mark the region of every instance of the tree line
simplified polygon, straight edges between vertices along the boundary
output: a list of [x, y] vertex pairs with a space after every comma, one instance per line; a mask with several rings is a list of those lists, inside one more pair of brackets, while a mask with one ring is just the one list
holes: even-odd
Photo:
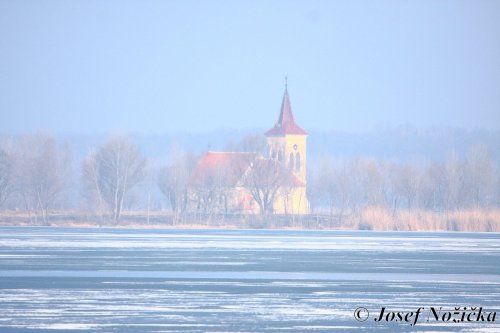
[[[229, 176], [224, 171], [203, 180], [203, 186], [197, 186], [197, 192], [189, 192], [199, 155], [187, 152], [179, 148], [172, 151], [166, 163], [160, 165], [145, 157], [132, 137], [112, 137], [89, 150], [81, 161], [75, 159], [69, 144], [60, 144], [51, 135], [39, 133], [1, 141], [0, 147], [0, 209], [21, 212], [27, 215], [31, 223], [47, 222], [53, 212], [64, 210], [77, 210], [86, 209], [118, 223], [125, 208], [146, 211], [159, 209], [150, 205], [152, 193], [159, 192], [177, 221], [184, 219], [194, 208], [198, 213], [209, 214], [222, 211], [214, 208], [224, 205], [223, 194], [228, 190], [223, 179]], [[361, 215], [367, 207], [382, 207], [394, 214], [401, 211], [425, 210], [435, 212], [454, 211], [464, 209], [479, 209], [498, 208], [500, 204], [500, 181], [499, 168], [485, 146], [473, 146], [464, 158], [452, 152], [442, 160], [425, 163], [402, 163], [361, 157], [340, 161], [330, 156], [324, 156], [308, 161], [308, 183], [307, 190], [312, 213], [340, 217]], [[280, 187], [287, 185], [273, 163], [257, 169], [246, 178], [254, 200], [260, 205], [262, 213], [271, 213], [269, 201]], [[265, 140], [259, 136], [250, 136], [236, 143], [228, 143], [228, 150], [252, 152], [265, 152]], [[77, 203], [68, 203], [69, 192], [77, 193]]]
[[462, 209], [495, 208], [500, 206], [500, 184], [499, 171], [488, 150], [484, 145], [472, 146], [464, 158], [452, 151], [441, 161], [431, 161], [430, 163], [418, 164], [401, 163], [360, 157], [344, 161], [336, 161], [330, 157], [323, 157], [308, 175], [308, 195], [314, 209], [327, 206], [330, 214], [357, 213], [369, 206], [384, 207], [394, 213], [402, 209], [409, 211], [420, 209], [439, 212]]

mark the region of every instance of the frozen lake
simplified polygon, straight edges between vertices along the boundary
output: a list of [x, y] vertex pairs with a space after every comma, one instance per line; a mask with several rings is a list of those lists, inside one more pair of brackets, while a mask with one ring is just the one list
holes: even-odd
[[[425, 321], [431, 306], [452, 310], [456, 307], [482, 306], [484, 310], [500, 312], [500, 234], [371, 232], [367, 231], [338, 232], [303, 231], [197, 230], [90, 229], [36, 228], [13, 228], [0, 228], [0, 332], [71, 332], [323, 332], [347, 331], [390, 332], [437, 331], [500, 332], [500, 317], [494, 322], [461, 322]], [[413, 311], [424, 306], [425, 316], [414, 326], [399, 322], [374, 322], [383, 307], [396, 311]], [[365, 307], [370, 313], [367, 321], [356, 321], [352, 313], [359, 307]]]

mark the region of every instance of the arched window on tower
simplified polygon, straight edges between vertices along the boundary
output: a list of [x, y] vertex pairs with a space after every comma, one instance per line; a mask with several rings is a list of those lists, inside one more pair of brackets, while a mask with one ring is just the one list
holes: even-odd
[[278, 160], [279, 162], [283, 162], [283, 153], [281, 149], [280, 149], [278, 153]]
[[276, 159], [276, 153], [275, 151], [271, 149], [270, 152], [270, 156], [269, 154], [270, 158], [275, 159]]
[[296, 158], [295, 160], [296, 164], [295, 164], [297, 172], [298, 171], [300, 171], [301, 165], [300, 154], [298, 151], [296, 154]]
[[294, 157], [292, 152], [291, 151], [289, 158], [289, 169], [293, 170], [294, 166]]

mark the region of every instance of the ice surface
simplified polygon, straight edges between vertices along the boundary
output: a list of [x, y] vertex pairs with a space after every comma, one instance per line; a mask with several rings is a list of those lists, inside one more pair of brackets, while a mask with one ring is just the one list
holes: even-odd
[[[33, 330], [53, 331], [130, 332], [330, 332], [338, 331], [395, 332], [433, 331], [499, 332], [499, 323], [423, 323], [417, 327], [396, 323], [374, 323], [373, 318], [382, 306], [403, 310], [414, 310], [420, 306], [481, 306], [490, 310], [500, 310], [500, 234], [333, 232], [262, 231], [238, 230], [143, 230], [20, 228], [0, 228], [0, 331], [29, 332]], [[370, 311], [371, 318], [362, 324], [353, 319], [353, 311], [361, 305]]]

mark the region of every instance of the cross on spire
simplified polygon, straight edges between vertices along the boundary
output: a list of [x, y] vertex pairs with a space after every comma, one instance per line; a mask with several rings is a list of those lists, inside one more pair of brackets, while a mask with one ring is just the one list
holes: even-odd
[[296, 135], [307, 135], [307, 132], [298, 126], [294, 119], [290, 100], [289, 95], [287, 89], [287, 78], [285, 75], [285, 89], [282, 102], [281, 107], [279, 118], [275, 126], [266, 132], [266, 136], [273, 136]]

